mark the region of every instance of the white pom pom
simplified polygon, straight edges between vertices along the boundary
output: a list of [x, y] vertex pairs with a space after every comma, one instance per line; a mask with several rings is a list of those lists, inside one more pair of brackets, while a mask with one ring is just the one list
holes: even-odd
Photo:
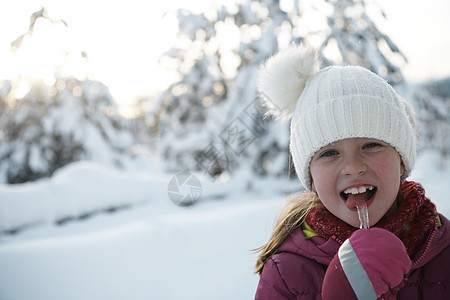
[[291, 118], [297, 102], [305, 86], [307, 80], [319, 70], [320, 62], [317, 57], [317, 52], [312, 48], [305, 45], [299, 46], [291, 46], [286, 50], [278, 53], [267, 60], [265, 64], [261, 66], [258, 81], [258, 90], [267, 109], [267, 115], [272, 115], [278, 118], [283, 118], [287, 119]]

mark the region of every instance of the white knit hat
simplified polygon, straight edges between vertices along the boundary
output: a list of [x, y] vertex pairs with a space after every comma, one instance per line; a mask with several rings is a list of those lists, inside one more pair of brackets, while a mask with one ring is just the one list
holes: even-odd
[[366, 69], [356, 66], [333, 66], [320, 70], [316, 52], [312, 49], [304, 46], [293, 46], [288, 49], [273, 56], [261, 68], [258, 83], [258, 89], [265, 105], [268, 109], [268, 114], [284, 118], [291, 118], [290, 149], [296, 171], [300, 180], [307, 190], [311, 190], [309, 167], [312, 156], [321, 148], [331, 143], [342, 139], [355, 137], [374, 138], [388, 143], [398, 151], [402, 159], [405, 169], [402, 180], [408, 177], [414, 166], [416, 153], [416, 139], [414, 113], [412, 107], [398, 95], [390, 85], [377, 75]]

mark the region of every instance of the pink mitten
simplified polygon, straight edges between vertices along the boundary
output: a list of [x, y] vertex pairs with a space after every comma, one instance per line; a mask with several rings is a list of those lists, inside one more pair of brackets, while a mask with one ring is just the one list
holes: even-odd
[[386, 230], [378, 228], [358, 229], [339, 249], [338, 253], [331, 262], [326, 272], [322, 288], [322, 299], [376, 299], [381, 296], [388, 297], [393, 296], [392, 290], [403, 282], [405, 274], [409, 272], [411, 264], [404, 245], [395, 235]]

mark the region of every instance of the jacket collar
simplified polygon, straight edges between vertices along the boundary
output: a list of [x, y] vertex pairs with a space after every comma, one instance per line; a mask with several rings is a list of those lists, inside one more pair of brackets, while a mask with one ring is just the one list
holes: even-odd
[[440, 226], [437, 225], [433, 231], [429, 236], [427, 240], [426, 244], [421, 247], [418, 252], [415, 259], [413, 260], [412, 269], [417, 269], [425, 265], [450, 245], [450, 222], [447, 218], [440, 214], [439, 215]]
[[335, 238], [326, 239], [318, 235], [314, 235], [309, 238], [305, 237], [301, 227], [293, 232], [292, 235], [285, 240], [276, 253], [284, 252], [291, 253], [303, 256], [313, 260], [321, 264], [328, 265], [337, 252], [340, 246], [340, 242]]

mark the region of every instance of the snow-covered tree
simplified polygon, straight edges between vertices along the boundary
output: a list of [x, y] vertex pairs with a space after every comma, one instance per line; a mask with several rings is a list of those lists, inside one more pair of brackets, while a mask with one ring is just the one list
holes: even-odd
[[303, 18], [308, 7], [295, 0], [287, 1], [265, 0], [261, 1], [247, 0], [215, 7], [202, 14], [196, 14], [183, 10], [178, 11], [179, 35], [175, 45], [161, 60], [175, 65], [181, 79], [164, 92], [155, 106], [160, 123], [159, 149], [169, 171], [202, 169], [214, 176], [239, 168], [249, 168], [258, 175], [285, 175], [289, 168], [288, 147], [289, 128], [287, 122], [262, 120], [256, 93], [256, 77], [261, 63], [269, 56], [293, 43], [304, 40], [318, 47], [325, 66], [332, 63], [345, 64], [358, 64], [370, 68], [392, 82], [402, 81], [401, 71], [388, 59], [391, 52], [401, 54], [389, 37], [381, 33], [366, 13], [364, 0], [324, 0], [320, 3], [328, 8], [318, 14], [325, 26], [319, 33], [308, 28], [309, 24]]
[[[0, 142], [0, 168], [1, 182], [16, 183], [28, 181], [51, 175], [57, 169], [71, 162], [81, 160], [88, 160], [119, 167], [123, 162], [123, 154], [134, 142], [128, 122], [116, 114], [113, 100], [107, 88], [99, 82], [87, 80], [81, 81], [74, 78], [63, 78], [56, 81], [54, 85], [48, 86], [41, 82], [37, 82], [33, 84], [30, 91], [21, 99], [15, 99], [9, 94], [9, 102], [1, 101], [6, 108], [7, 114], [2, 114], [2, 122]], [[15, 92], [12, 88], [10, 93]]]
[[415, 92], [413, 96], [418, 107], [417, 112], [418, 118], [420, 122], [420, 132], [421, 144], [423, 148], [436, 150], [440, 153], [442, 165], [450, 165], [450, 78], [442, 78], [444, 79], [429, 81], [423, 84], [417, 84], [413, 85]]
[[[357, 0], [325, 0], [332, 8], [332, 13], [327, 17], [328, 29], [329, 33], [321, 44], [319, 54], [325, 66], [339, 64], [359, 65], [371, 70], [378, 74], [390, 83], [394, 85], [403, 81], [403, 76], [400, 67], [392, 63], [392, 56], [397, 55], [406, 62], [407, 59], [387, 34], [381, 32], [378, 27], [367, 12], [365, 1]], [[386, 17], [384, 11], [373, 2], [371, 6], [380, 17]], [[333, 58], [333, 53], [336, 54]]]
[[[177, 44], [163, 57], [162, 61], [175, 61], [181, 80], [173, 85], [162, 95], [157, 106], [160, 113], [160, 133], [159, 148], [165, 161], [168, 170], [189, 170], [200, 169], [214, 176], [234, 170], [239, 165], [250, 166], [257, 174], [277, 173], [284, 172], [288, 167], [287, 150], [288, 124], [273, 123], [269, 126], [262, 118], [256, 93], [256, 77], [259, 66], [268, 56], [276, 52], [279, 44], [278, 35], [282, 33], [289, 37], [285, 44], [297, 39], [294, 33], [290, 14], [282, 10], [278, 1], [265, 0], [263, 1], [249, 1], [212, 8], [204, 14], [196, 14], [183, 10], [178, 11], [179, 32]], [[283, 162], [270, 166], [270, 162], [277, 158]]]
[[[17, 183], [24, 182], [52, 175], [55, 170], [69, 163], [79, 160], [89, 160], [108, 165], [122, 167], [131, 162], [125, 152], [137, 142], [133, 133], [133, 122], [125, 119], [118, 114], [117, 107], [107, 87], [101, 83], [87, 79], [79, 79], [63, 72], [64, 65], [47, 66], [55, 72], [52, 80], [20, 75], [16, 78], [0, 83], [0, 182]], [[28, 31], [21, 35], [11, 43], [11, 50], [18, 54], [26, 45], [25, 40], [34, 38], [36, 32], [40, 30], [39, 22], [48, 22], [56, 26], [62, 24], [68, 26], [63, 20], [56, 20], [49, 17], [46, 9], [42, 8], [31, 15]], [[65, 49], [50, 49], [67, 55], [74, 54]]]

